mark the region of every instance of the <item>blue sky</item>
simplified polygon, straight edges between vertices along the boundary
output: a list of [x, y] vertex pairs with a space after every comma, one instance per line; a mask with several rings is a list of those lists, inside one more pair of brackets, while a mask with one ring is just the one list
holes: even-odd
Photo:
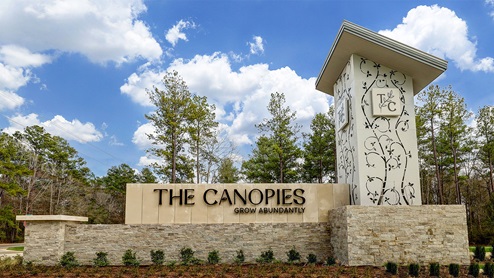
[[269, 115], [266, 108], [271, 92], [283, 92], [291, 109], [297, 112], [298, 121], [306, 132], [315, 113], [327, 111], [333, 98], [315, 90], [314, 83], [343, 19], [347, 20], [446, 59], [449, 63], [447, 71], [434, 82], [443, 87], [450, 85], [465, 98], [469, 108], [475, 113], [482, 105], [494, 105], [494, 0], [418, 1], [384, 1], [260, 0], [204, 1], [119, 0], [111, 1], [87, 0], [1, 0], [0, 8], [0, 129], [11, 133], [33, 124], [43, 125], [48, 132], [65, 138], [86, 160], [91, 170], [98, 176], [105, 175], [108, 168], [125, 163], [138, 170], [156, 158], [147, 157], [145, 151], [150, 145], [145, 134], [153, 132], [143, 115], [154, 110], [147, 99], [146, 88], [160, 85], [160, 80], [166, 70], [177, 70], [187, 83], [191, 92], [206, 96], [217, 108], [216, 113], [225, 137], [237, 145], [238, 159], [245, 158], [258, 133], [254, 126]]

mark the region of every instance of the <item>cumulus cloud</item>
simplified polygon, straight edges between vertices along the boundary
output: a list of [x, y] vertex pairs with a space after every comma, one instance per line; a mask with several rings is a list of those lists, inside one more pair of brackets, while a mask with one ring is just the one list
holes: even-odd
[[73, 0], [60, 1], [56, 0], [2, 0], [0, 4], [0, 25], [3, 29], [0, 33], [0, 45], [18, 45], [37, 53], [55, 50], [65, 52], [75, 52], [87, 56], [92, 62], [101, 63], [112, 61], [118, 64], [141, 57], [150, 60], [160, 58], [162, 50], [158, 43], [153, 37], [147, 25], [142, 21], [138, 19], [138, 15], [147, 10], [142, 0], [127, 0], [109, 1], [89, 0], [85, 1]]
[[25, 101], [22, 97], [15, 93], [16, 90], [23, 86], [27, 84], [32, 77], [31, 71], [28, 69], [19, 68], [6, 64], [2, 63], [1, 57], [0, 60], [0, 111], [7, 110], [11, 110], [16, 108], [22, 105]]
[[3, 101], [0, 101], [0, 111], [7, 110], [12, 110], [20, 106], [24, 103], [24, 98], [23, 98], [16, 94], [15, 93], [3, 90], [0, 89], [0, 99]]
[[263, 38], [259, 36], [254, 36], [253, 38], [253, 42], [249, 42], [248, 44], [250, 48], [250, 53], [252, 54], [259, 55], [264, 53], [264, 51]]
[[[329, 109], [330, 101], [328, 96], [314, 89], [315, 78], [306, 79], [301, 77], [293, 70], [288, 67], [271, 70], [267, 64], [255, 64], [242, 67], [233, 71], [230, 59], [228, 55], [217, 52], [210, 55], [197, 55], [191, 60], [179, 59], [174, 60], [166, 70], [162, 71], [146, 68], [143, 72], [132, 74], [121, 88], [122, 93], [145, 94], [145, 83], [147, 89], [153, 78], [156, 86], [160, 83], [160, 79], [167, 70], [176, 70], [186, 82], [190, 91], [207, 97], [209, 102], [215, 104], [217, 108], [217, 120], [225, 124], [226, 132], [235, 145], [251, 144], [258, 133], [255, 124], [270, 116], [266, 108], [269, 102], [271, 93], [278, 92], [285, 94], [286, 100], [291, 109], [297, 113], [297, 122], [307, 130], [314, 115], [319, 112], [325, 112]], [[153, 132], [151, 124], [144, 124], [138, 128], [134, 134], [133, 142], [142, 149], [150, 145], [145, 134]], [[145, 95], [140, 96], [132, 96], [133, 100], [142, 105], [146, 105], [149, 103], [141, 101]]]
[[181, 40], [187, 41], [188, 40], [186, 35], [183, 31], [183, 30], [196, 28], [195, 22], [189, 21], [180, 20], [178, 23], [168, 30], [165, 36], [166, 39], [174, 48], [180, 39]]
[[8, 118], [11, 126], [3, 130], [4, 132], [13, 133], [16, 131], [23, 131], [26, 126], [38, 125], [44, 127], [46, 131], [52, 135], [61, 137], [67, 140], [72, 140], [81, 143], [96, 142], [101, 140], [104, 136], [95, 127], [92, 123], [82, 123], [78, 120], [67, 121], [64, 117], [57, 115], [52, 119], [44, 122], [40, 121], [37, 114], [32, 113], [28, 115], [18, 115]]
[[[452, 60], [459, 69], [464, 70], [490, 72], [494, 72], [494, 59], [490, 57], [481, 58], [477, 56], [476, 41], [469, 40], [467, 23], [456, 15], [453, 10], [436, 5], [430, 6], [419, 6], [409, 11], [407, 15], [399, 25], [392, 30], [381, 30], [379, 33], [437, 56]], [[492, 0], [487, 1], [492, 3]]]
[[148, 70], [143, 70], [140, 74], [134, 73], [129, 76], [126, 83], [120, 87], [121, 93], [129, 96], [133, 102], [137, 103], [143, 106], [152, 106], [148, 95], [146, 90], [151, 90], [155, 86], [159, 86], [164, 73], [158, 70], [150, 69]]
[[138, 19], [139, 14], [147, 10], [142, 0], [125, 0], [109, 1], [87, 0], [83, 1], [75, 0], [60, 1], [56, 0], [1, 0], [0, 5], [0, 25], [3, 29], [0, 33], [0, 94], [3, 100], [0, 104], [0, 110], [14, 109], [25, 103], [24, 99], [16, 93], [18, 89], [37, 79], [32, 73], [31, 69], [51, 62], [55, 57], [47, 53], [61, 53], [66, 52], [83, 54], [91, 61], [97, 63], [113, 62], [119, 64], [139, 58], [150, 60], [159, 59], [162, 54], [162, 49], [151, 33], [147, 25]]
[[42, 65], [51, 61], [51, 57], [43, 54], [33, 53], [27, 49], [23, 47], [15, 45], [5, 45], [0, 47], [0, 61], [5, 64], [11, 66], [20, 68], [25, 67], [38, 67]]
[[155, 130], [152, 124], [150, 123], [146, 123], [144, 124], [139, 126], [135, 132], [134, 133], [132, 141], [139, 149], [147, 149], [151, 147], [152, 145], [151, 141], [148, 138], [147, 134], [151, 134], [155, 132]]

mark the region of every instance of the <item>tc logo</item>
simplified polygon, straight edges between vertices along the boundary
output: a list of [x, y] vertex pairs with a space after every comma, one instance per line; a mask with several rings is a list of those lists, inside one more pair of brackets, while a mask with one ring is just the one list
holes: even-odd
[[373, 88], [372, 91], [372, 100], [373, 116], [399, 116], [401, 113], [402, 104], [400, 100], [399, 90], [395, 88]]

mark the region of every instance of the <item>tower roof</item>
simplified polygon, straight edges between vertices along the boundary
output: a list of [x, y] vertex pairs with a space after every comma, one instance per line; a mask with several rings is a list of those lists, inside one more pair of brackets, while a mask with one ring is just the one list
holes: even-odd
[[371, 60], [382, 65], [398, 71], [412, 77], [413, 83], [414, 94], [416, 94], [434, 80], [447, 69], [447, 61], [377, 33], [345, 20], [341, 26], [317, 79], [316, 84], [316, 89], [334, 96], [333, 86], [353, 53]]

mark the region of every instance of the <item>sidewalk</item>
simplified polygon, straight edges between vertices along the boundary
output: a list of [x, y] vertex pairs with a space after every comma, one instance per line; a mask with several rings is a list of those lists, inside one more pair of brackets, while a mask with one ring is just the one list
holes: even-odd
[[7, 248], [14, 247], [23, 246], [23, 243], [15, 243], [11, 244], [0, 244], [0, 258], [10, 257], [14, 257], [18, 255], [22, 256], [24, 252], [20, 251], [15, 251], [7, 250]]

